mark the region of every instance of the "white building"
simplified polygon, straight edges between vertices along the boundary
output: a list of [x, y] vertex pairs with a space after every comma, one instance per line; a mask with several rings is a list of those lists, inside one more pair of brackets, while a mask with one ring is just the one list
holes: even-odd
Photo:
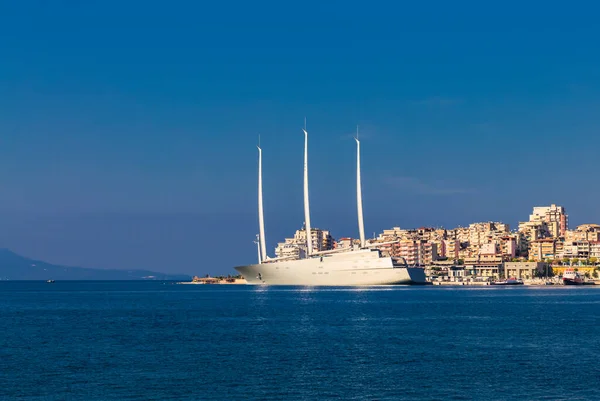
[[[292, 257], [297, 258], [303, 255], [306, 251], [307, 235], [304, 227], [296, 231], [293, 238], [286, 238], [284, 242], [278, 244], [275, 250], [276, 257]], [[311, 228], [311, 236], [313, 251], [320, 251], [333, 249], [334, 240], [328, 231], [317, 228]]]

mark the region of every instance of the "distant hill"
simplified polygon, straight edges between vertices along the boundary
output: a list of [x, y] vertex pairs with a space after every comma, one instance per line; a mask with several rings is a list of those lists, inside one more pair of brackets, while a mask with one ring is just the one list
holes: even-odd
[[96, 269], [55, 265], [40, 261], [33, 260], [19, 255], [7, 249], [0, 249], [0, 280], [46, 280], [50, 279], [57, 280], [183, 280], [190, 280], [192, 277], [185, 275], [170, 275], [156, 272], [141, 270], [112, 270]]

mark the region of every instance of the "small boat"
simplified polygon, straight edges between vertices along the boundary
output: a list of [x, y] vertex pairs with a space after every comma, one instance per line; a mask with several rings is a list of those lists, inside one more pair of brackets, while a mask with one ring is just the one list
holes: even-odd
[[522, 285], [524, 284], [522, 280], [520, 279], [513, 278], [509, 278], [505, 280], [500, 280], [489, 283], [492, 285]]
[[54, 280], [50, 279], [45, 282], [47, 283], [53, 283], [56, 281]]
[[563, 285], [589, 285], [596, 284], [592, 281], [587, 282], [584, 275], [579, 274], [579, 272], [572, 268], [567, 268], [563, 274]]

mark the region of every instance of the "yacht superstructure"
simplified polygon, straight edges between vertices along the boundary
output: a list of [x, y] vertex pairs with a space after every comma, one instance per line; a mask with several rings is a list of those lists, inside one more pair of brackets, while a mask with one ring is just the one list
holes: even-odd
[[356, 184], [357, 188], [357, 210], [360, 245], [348, 248], [325, 251], [313, 251], [310, 220], [310, 210], [308, 184], [308, 135], [305, 125], [304, 132], [304, 206], [306, 237], [306, 252], [300, 252], [299, 258], [269, 258], [266, 253], [263, 204], [262, 199], [262, 148], [258, 147], [259, 160], [258, 195], [259, 234], [257, 241], [259, 260], [257, 264], [234, 267], [238, 272], [243, 275], [249, 284], [320, 286], [350, 286], [406, 284], [426, 284], [424, 269], [416, 267], [407, 267], [406, 264], [387, 255], [375, 247], [383, 244], [367, 245], [365, 240], [362, 201], [360, 157], [360, 142], [358, 138], [358, 130], [355, 139], [357, 146]]

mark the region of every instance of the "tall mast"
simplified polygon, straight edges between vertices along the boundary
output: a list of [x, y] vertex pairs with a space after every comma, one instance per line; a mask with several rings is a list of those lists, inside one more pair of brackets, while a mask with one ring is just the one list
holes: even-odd
[[357, 127], [357, 133], [355, 138], [357, 145], [357, 169], [356, 173], [357, 203], [358, 225], [359, 229], [360, 243], [361, 248], [364, 248], [366, 244], [365, 243], [364, 224], [363, 217], [362, 194], [361, 183], [360, 158], [360, 142], [358, 138], [358, 125]]
[[307, 242], [307, 256], [311, 255], [313, 251], [312, 246], [312, 234], [310, 220], [309, 198], [308, 187], [308, 134], [306, 130], [306, 117], [305, 119], [305, 125], [303, 131], [305, 135], [304, 152], [304, 203], [305, 225], [306, 234]]
[[259, 241], [260, 247], [259, 254], [261, 262], [267, 259], [266, 249], [265, 234], [264, 222], [263, 205], [262, 180], [262, 150], [260, 147], [260, 141], [258, 147], [259, 160], [258, 165], [258, 204], [259, 226]]

